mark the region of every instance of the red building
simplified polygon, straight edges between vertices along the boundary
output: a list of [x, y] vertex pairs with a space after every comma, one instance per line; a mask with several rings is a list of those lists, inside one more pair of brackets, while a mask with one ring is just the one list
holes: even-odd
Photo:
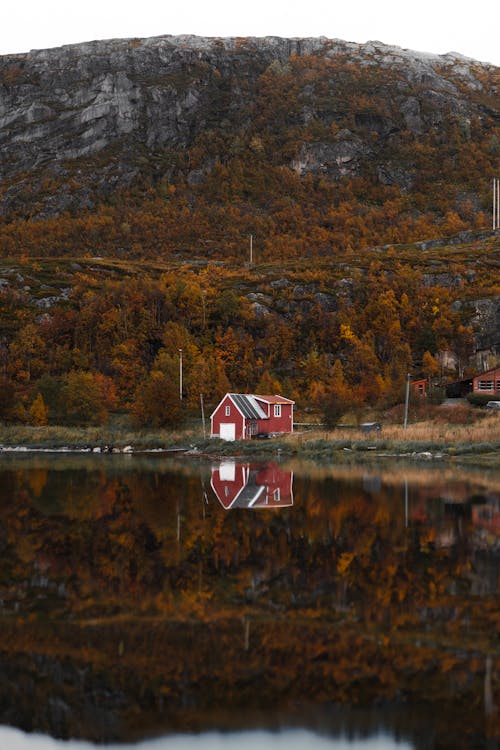
[[412, 385], [415, 395], [426, 396], [427, 394], [428, 382], [428, 378], [420, 378], [422, 379], [413, 380]]
[[293, 472], [281, 469], [276, 463], [269, 463], [256, 465], [240, 463], [233, 461], [223, 461], [216, 467], [212, 467], [211, 485], [213, 490], [222, 506], [226, 509], [239, 508], [270, 508], [285, 507], [293, 505]]
[[225, 440], [243, 440], [251, 438], [257, 435], [273, 435], [289, 433], [293, 432], [293, 410], [294, 402], [278, 395], [266, 396], [260, 395], [227, 393], [211, 415], [211, 437], [218, 437]]
[[496, 367], [496, 368], [489, 370], [478, 375], [473, 378], [473, 393], [496, 397], [500, 397], [500, 367]]

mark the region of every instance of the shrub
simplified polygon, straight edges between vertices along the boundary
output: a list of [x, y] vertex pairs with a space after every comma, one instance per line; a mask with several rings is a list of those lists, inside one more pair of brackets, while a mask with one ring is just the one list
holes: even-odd
[[489, 395], [485, 394], [472, 393], [467, 395], [467, 400], [471, 405], [476, 406], [485, 406], [488, 401], [496, 400], [500, 400], [500, 398], [490, 394]]

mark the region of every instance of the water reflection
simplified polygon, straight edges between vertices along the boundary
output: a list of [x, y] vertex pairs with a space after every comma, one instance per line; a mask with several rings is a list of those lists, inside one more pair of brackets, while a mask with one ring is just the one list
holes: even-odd
[[[257, 747], [261, 750], [337, 750], [411, 750], [412, 746], [406, 742], [397, 740], [385, 734], [379, 734], [370, 738], [335, 738], [323, 736], [304, 730], [291, 730], [278, 732], [255, 731], [249, 732], [227, 733], [210, 732], [197, 735], [179, 735], [151, 740], [132, 745], [125, 744], [105, 746], [106, 750], [228, 750], [235, 748], [242, 750], [253, 750]], [[0, 727], [0, 745], [3, 750], [96, 750], [98, 746], [86, 742], [58, 741], [45, 736], [27, 735], [16, 730]]]
[[[475, 472], [444, 466], [424, 468], [401, 464], [314, 466], [295, 463], [180, 460], [152, 456], [0, 457], [0, 627], [0, 719], [2, 723], [68, 738], [79, 737], [98, 742], [143, 740], [153, 735], [214, 730], [270, 729], [280, 738], [284, 727], [310, 728], [336, 748], [346, 724], [329, 725], [334, 706], [340, 706], [343, 719], [349, 706], [373, 709], [379, 718], [384, 707], [409, 710], [366, 728], [357, 716], [344, 735], [376, 738], [379, 728], [422, 748], [452, 747], [456, 750], [484, 747], [499, 729], [496, 708], [499, 704], [498, 625], [500, 471]], [[277, 512], [229, 512], [226, 508], [282, 508]], [[329, 719], [320, 723], [313, 714], [319, 706]], [[417, 737], [440, 738], [434, 742], [418, 744]]]
[[272, 508], [287, 507], [293, 505], [293, 472], [282, 468], [274, 462], [256, 464], [240, 463], [231, 460], [221, 462], [211, 469], [211, 486], [220, 503], [225, 509], [240, 508]]

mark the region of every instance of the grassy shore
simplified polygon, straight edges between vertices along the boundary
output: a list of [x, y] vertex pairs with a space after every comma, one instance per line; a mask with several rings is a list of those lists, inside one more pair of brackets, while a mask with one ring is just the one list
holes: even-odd
[[500, 461], [500, 415], [493, 413], [476, 422], [457, 424], [446, 421], [422, 421], [404, 428], [396, 424], [385, 424], [380, 432], [363, 433], [357, 426], [339, 428], [328, 431], [316, 426], [311, 429], [302, 428], [291, 435], [267, 440], [227, 442], [204, 438], [200, 427], [174, 431], [161, 430], [141, 431], [112, 428], [108, 426], [78, 428], [55, 426], [36, 427], [0, 425], [0, 445], [5, 449], [20, 447], [31, 449], [86, 449], [143, 451], [159, 449], [210, 455], [295, 455], [324, 460], [335, 454], [368, 454], [380, 456], [409, 456], [423, 458], [481, 457], [488, 462]]
[[174, 431], [162, 430], [136, 430], [106, 426], [72, 427], [54, 425], [38, 427], [19, 425], [0, 425], [0, 446], [12, 448], [16, 446], [37, 449], [59, 448], [91, 449], [95, 448], [108, 449], [114, 448], [122, 450], [130, 445], [134, 450], [185, 447], [189, 447], [196, 441], [203, 440], [201, 429], [187, 429]]

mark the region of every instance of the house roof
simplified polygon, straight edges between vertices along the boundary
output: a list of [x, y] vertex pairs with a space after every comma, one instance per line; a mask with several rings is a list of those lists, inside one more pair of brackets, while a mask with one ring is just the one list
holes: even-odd
[[252, 419], [263, 419], [267, 417], [266, 414], [258, 403], [253, 395], [247, 394], [233, 394], [228, 394], [244, 417]]
[[245, 418], [254, 419], [267, 419], [268, 415], [259, 403], [259, 401], [268, 404], [294, 404], [295, 402], [278, 395], [261, 395], [253, 394], [227, 393], [211, 415], [213, 417], [222, 402], [228, 397], [232, 400], [240, 412]]
[[500, 369], [500, 365], [493, 368], [492, 368], [480, 373], [473, 376], [473, 379], [479, 378], [483, 378], [485, 376], [499, 371]]
[[277, 395], [254, 395], [254, 398], [264, 401], [271, 404], [294, 404], [295, 402], [291, 400], [281, 396]]

